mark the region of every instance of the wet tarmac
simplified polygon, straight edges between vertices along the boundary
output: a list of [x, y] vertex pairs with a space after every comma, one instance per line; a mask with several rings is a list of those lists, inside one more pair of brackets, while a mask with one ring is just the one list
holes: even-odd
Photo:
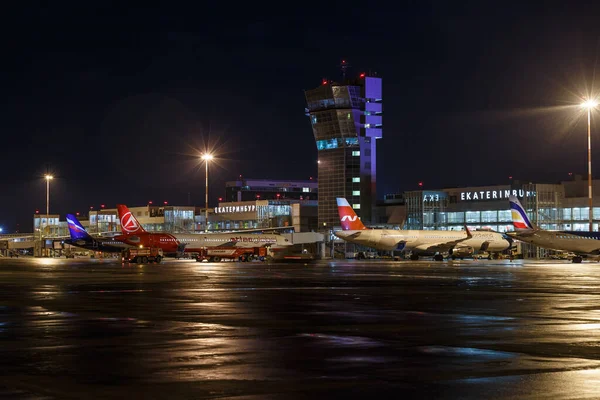
[[0, 259], [0, 398], [25, 399], [133, 398], [158, 399], [295, 399], [346, 398], [523, 399], [600, 398], [600, 263], [493, 261], [432, 262], [340, 261], [309, 264], [214, 263], [174, 260], [157, 265], [127, 266], [108, 260], [22, 259]]

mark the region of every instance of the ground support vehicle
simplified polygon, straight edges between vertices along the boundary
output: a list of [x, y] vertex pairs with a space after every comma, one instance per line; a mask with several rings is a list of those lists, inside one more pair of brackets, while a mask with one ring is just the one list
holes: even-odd
[[163, 258], [163, 250], [159, 248], [128, 248], [130, 249], [123, 250], [121, 254], [121, 258], [123, 263], [143, 263], [141, 264], [150, 263], [160, 263]]
[[207, 261], [210, 262], [219, 262], [223, 260], [236, 261], [241, 261], [241, 262], [257, 260], [264, 261], [267, 255], [267, 251], [266, 247], [232, 247], [230, 248], [209, 248], [201, 250], [196, 257], [197, 262]]

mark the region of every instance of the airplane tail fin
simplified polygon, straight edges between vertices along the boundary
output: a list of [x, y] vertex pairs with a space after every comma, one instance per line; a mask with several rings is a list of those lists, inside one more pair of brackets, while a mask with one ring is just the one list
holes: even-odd
[[530, 221], [523, 207], [515, 195], [510, 195], [509, 200], [513, 224], [515, 231], [537, 230], [539, 228]]
[[363, 230], [367, 229], [358, 217], [353, 208], [349, 204], [345, 198], [337, 198], [337, 203], [339, 216], [341, 222], [342, 230]]
[[72, 214], [67, 214], [66, 217], [71, 238], [73, 241], [78, 240], [82, 240], [91, 239], [91, 237], [84, 227], [81, 224], [76, 217]]
[[129, 210], [126, 205], [118, 204], [117, 206], [118, 214], [121, 226], [122, 233], [126, 235], [137, 234], [146, 232], [139, 222], [135, 217]]

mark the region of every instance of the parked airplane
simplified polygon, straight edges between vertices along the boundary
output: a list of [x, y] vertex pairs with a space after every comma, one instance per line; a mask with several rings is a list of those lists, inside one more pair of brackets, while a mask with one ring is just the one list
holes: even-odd
[[418, 230], [406, 230], [372, 229], [366, 228], [360, 220], [345, 198], [337, 198], [338, 211], [340, 218], [342, 229], [334, 234], [340, 238], [349, 242], [367, 246], [380, 250], [411, 250], [411, 260], [418, 260], [420, 253], [434, 253], [434, 260], [439, 261], [443, 260], [443, 253], [448, 253], [453, 259], [471, 256], [479, 251], [500, 252], [512, 247], [512, 240], [506, 238], [500, 233], [489, 231], [470, 231], [467, 227], [466, 231]]
[[571, 252], [577, 255], [571, 259], [573, 263], [582, 263], [582, 256], [596, 256], [600, 255], [600, 232], [572, 231], [553, 231], [541, 229], [530, 221], [523, 207], [516, 196], [509, 196], [509, 202], [515, 231], [511, 232], [507, 232], [507, 235], [520, 241], [536, 245], [540, 247], [555, 250]]
[[113, 237], [99, 238], [101, 237], [94, 238], [90, 235], [73, 214], [67, 214], [66, 219], [71, 239], [65, 240], [65, 243], [88, 250], [112, 253], [120, 253], [125, 248], [130, 247], [129, 245], [117, 240]]
[[216, 247], [223, 248], [241, 247], [248, 248], [264, 247], [271, 246], [276, 247], [291, 246], [289, 240], [278, 234], [254, 233], [204, 233], [198, 234], [155, 232], [147, 232], [125, 205], [117, 205], [117, 208], [123, 234], [115, 238], [131, 245], [149, 247], [160, 247], [166, 255], [173, 255], [183, 252], [198, 252]]

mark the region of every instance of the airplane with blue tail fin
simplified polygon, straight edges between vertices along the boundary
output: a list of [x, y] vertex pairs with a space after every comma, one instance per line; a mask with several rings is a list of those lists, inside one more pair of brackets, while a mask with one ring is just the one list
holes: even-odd
[[519, 201], [516, 196], [509, 196], [509, 201], [513, 224], [515, 231], [511, 232], [506, 232], [507, 235], [522, 242], [529, 243], [544, 248], [553, 250], [570, 252], [576, 254], [572, 259], [572, 263], [581, 263], [583, 256], [600, 256], [600, 232], [576, 231], [554, 231], [542, 229], [530, 221], [525, 209]]
[[113, 238], [96, 238], [92, 237], [73, 214], [67, 214], [66, 219], [71, 238], [70, 240], [66, 240], [65, 243], [88, 250], [111, 253], [119, 253], [124, 249], [132, 246], [128, 245]]

